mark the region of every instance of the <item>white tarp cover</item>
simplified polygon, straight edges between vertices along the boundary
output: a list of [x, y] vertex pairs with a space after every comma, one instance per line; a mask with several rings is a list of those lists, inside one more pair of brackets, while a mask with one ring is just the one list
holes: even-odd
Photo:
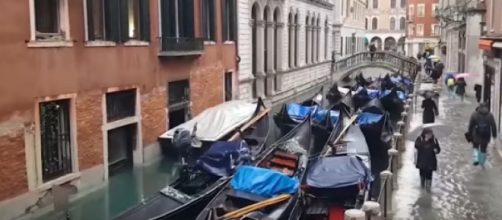
[[169, 130], [160, 136], [160, 138], [168, 139], [172, 139], [176, 129], [181, 128], [191, 131], [193, 130], [195, 124], [197, 124], [196, 135], [199, 140], [204, 141], [215, 141], [223, 137], [237, 127], [242, 125], [246, 122], [251, 119], [256, 108], [256, 104], [251, 103], [239, 100], [233, 100], [207, 109], [190, 120]]

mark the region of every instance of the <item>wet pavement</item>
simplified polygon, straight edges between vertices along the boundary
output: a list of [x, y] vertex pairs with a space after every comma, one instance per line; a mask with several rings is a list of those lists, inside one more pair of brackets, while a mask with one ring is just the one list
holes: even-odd
[[[442, 150], [438, 157], [438, 170], [434, 174], [431, 193], [420, 189], [419, 173], [414, 164], [415, 151], [413, 142], [407, 141], [406, 151], [402, 155], [402, 167], [398, 172], [398, 189], [394, 193], [393, 208], [395, 212], [394, 216], [395, 220], [421, 219], [426, 220], [449, 220], [453, 219], [460, 220], [502, 220], [502, 160], [493, 142], [489, 147], [486, 169], [482, 170], [479, 166], [472, 166], [472, 146], [465, 141], [464, 134], [467, 129], [469, 119], [471, 114], [477, 105], [473, 97], [467, 97], [463, 104], [460, 100], [449, 100], [447, 93], [443, 90], [439, 99], [439, 110], [440, 114], [436, 121], [452, 126], [454, 131], [451, 136], [439, 139]], [[422, 112], [420, 108], [421, 99], [419, 99], [412, 118], [410, 127], [420, 124], [422, 119]]]

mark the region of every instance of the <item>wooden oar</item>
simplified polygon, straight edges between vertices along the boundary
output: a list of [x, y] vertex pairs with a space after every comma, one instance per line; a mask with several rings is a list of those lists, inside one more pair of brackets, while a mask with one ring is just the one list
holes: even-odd
[[[338, 143], [340, 140], [348, 130], [353, 123], [354, 123], [358, 116], [357, 114], [355, 115], [353, 115], [348, 122], [347, 126], [346, 124], [345, 126], [337, 137], [334, 142], [331, 143], [335, 144]], [[329, 154], [331, 152], [331, 148], [330, 148], [323, 154], [325, 155]]]
[[225, 214], [223, 217], [224, 220], [239, 218], [254, 211], [276, 204], [280, 203], [287, 200], [291, 198], [291, 195], [285, 194], [279, 196], [259, 202], [242, 208]]
[[234, 135], [230, 137], [229, 141], [233, 141], [240, 137], [241, 133], [243, 132], [251, 126], [261, 119], [271, 111], [271, 108], [268, 108], [262, 111], [239, 129]]

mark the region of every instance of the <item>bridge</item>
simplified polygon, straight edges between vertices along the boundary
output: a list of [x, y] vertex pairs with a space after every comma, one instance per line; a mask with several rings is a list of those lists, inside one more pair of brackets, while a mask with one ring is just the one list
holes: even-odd
[[326, 75], [320, 82], [306, 89], [298, 89], [298, 91], [291, 91], [282, 94], [276, 97], [272, 101], [273, 106], [281, 106], [282, 103], [294, 101], [303, 101], [313, 96], [323, 87], [330, 87], [335, 82], [360, 71], [379, 75], [383, 75], [387, 73], [393, 73], [399, 71], [413, 79], [417, 76], [420, 63], [414, 59], [392, 52], [378, 51], [380, 52], [362, 52], [350, 55], [339, 60], [332, 61], [331, 66], [330, 74]]

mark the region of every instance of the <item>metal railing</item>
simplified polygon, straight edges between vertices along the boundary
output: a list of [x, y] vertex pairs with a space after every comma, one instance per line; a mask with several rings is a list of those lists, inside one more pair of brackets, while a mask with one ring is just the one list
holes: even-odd
[[194, 55], [199, 55], [203, 53], [204, 47], [204, 38], [182, 37], [160, 37], [160, 49], [159, 56], [171, 56]]

